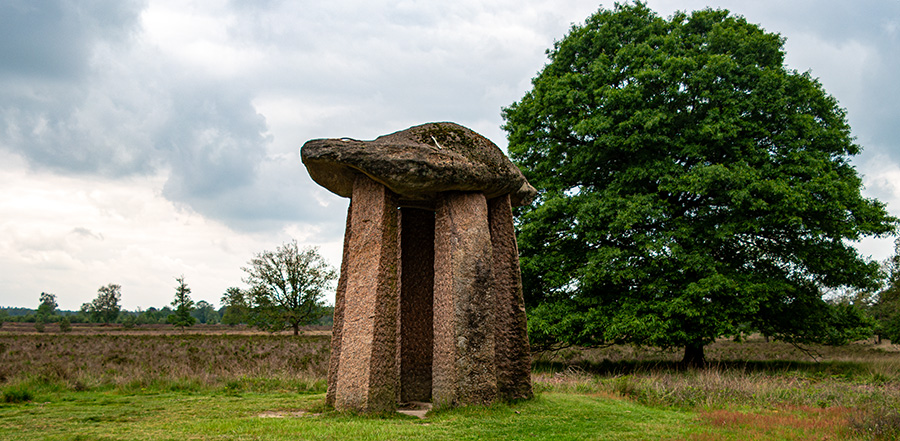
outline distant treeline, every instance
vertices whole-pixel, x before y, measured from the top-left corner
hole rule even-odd
[[[50,315],[40,315],[37,309],[17,307],[0,307],[0,322],[27,322],[34,323],[40,321],[47,323],[55,323],[65,319],[71,323],[98,323],[97,319],[84,311],[54,310]],[[145,310],[139,309],[135,311],[121,310],[113,322],[129,326],[147,324],[166,324],[170,315],[175,312],[171,307],[166,306],[159,309],[152,307]],[[227,311],[227,305],[215,310],[209,303],[201,300],[191,312],[191,316],[195,318],[199,324],[220,324]],[[333,307],[326,306],[327,313],[315,322],[314,325],[331,326],[333,319]],[[228,325],[245,324],[251,324],[245,320],[236,322],[232,321]]]
[[[15,307],[0,307],[0,316],[15,317],[22,316],[26,316],[30,314],[35,314],[37,310],[27,308]],[[64,314],[73,313],[73,311],[59,311],[58,310],[59,314]],[[8,321],[14,321],[13,319]]]

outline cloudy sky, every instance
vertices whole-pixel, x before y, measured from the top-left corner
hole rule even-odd
[[[347,202],[312,183],[298,158],[298,148],[308,139],[328,137],[367,139],[429,121],[454,121],[478,131],[505,149],[500,108],[520,99],[546,61],[545,50],[602,5],[588,0],[457,0],[453,2],[361,0],[298,1],[157,0],[0,0],[0,306],[36,307],[41,291],[56,293],[61,309],[76,309],[96,296],[97,288],[108,283],[122,284],[122,305],[128,309],[166,306],[173,298],[176,276],[184,275],[195,299],[216,303],[228,286],[242,286],[242,267],[254,254],[293,239],[315,247],[337,268]],[[847,110],[855,135],[866,151],[853,160],[865,181],[865,195],[887,202],[892,213],[900,215],[900,99],[900,2],[893,0],[820,0],[692,1],[651,0],[648,5],[666,18],[678,9],[725,8],[785,37],[788,67],[813,73]],[[868,240],[859,245],[864,253],[881,260],[892,254],[891,240]]]

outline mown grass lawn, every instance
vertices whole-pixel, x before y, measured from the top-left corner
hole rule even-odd
[[[743,412],[727,411],[700,412],[645,406],[624,399],[597,394],[561,393],[542,393],[534,400],[512,404],[500,404],[486,408],[465,408],[431,413],[424,419],[400,415],[365,416],[322,412],[323,394],[307,395],[286,392],[230,394],[225,392],[125,394],[109,392],[71,392],[40,394],[31,402],[0,405],[0,440],[385,440],[642,440],[811,440],[851,438],[840,410],[790,408]]]
[[[0,409],[0,440],[127,440],[136,439],[173,440],[350,440],[468,440],[491,439],[568,440],[592,439],[603,440],[679,439],[697,428],[696,415],[686,412],[652,408],[609,397],[559,393],[546,393],[531,401],[485,408],[469,408],[431,413],[425,420],[403,415],[373,416],[345,415],[319,411],[324,395],[301,395],[294,393],[253,393],[234,395],[219,393],[168,393],[137,395],[121,395],[116,393],[69,392],[36,397],[34,402],[3,405]]]

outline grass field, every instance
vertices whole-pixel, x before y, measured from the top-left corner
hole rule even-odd
[[[681,356],[676,352],[619,347],[562,351],[553,358],[537,357],[533,377],[538,398],[526,402],[432,412],[423,420],[402,415],[365,416],[338,414],[323,408],[330,335],[318,328],[301,337],[265,334],[227,327],[196,328],[188,333],[172,332],[170,327],[127,330],[115,327],[77,328],[71,333],[36,333],[5,324],[0,330],[0,439],[92,440],[97,439],[418,439],[775,440],[900,439],[900,354],[893,345],[855,344],[838,348],[814,347],[819,362],[792,346],[755,339],[743,342],[720,341],[708,348],[709,370],[681,370],[676,362]]]

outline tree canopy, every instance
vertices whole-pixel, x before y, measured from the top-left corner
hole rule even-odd
[[[111,283],[99,288],[97,297],[92,302],[83,304],[80,310],[89,316],[93,322],[97,322],[110,323],[115,321],[118,316],[120,309],[119,303],[121,299],[121,285]]]
[[[298,335],[300,326],[312,323],[319,319],[325,312],[322,301],[325,291],[336,278],[336,273],[318,253],[316,248],[300,249],[296,241],[291,241],[280,246],[274,251],[264,251],[258,254],[249,262],[250,266],[242,268],[247,274],[245,281],[250,286],[249,295],[252,300],[251,320],[254,325],[272,330],[279,330],[289,326],[293,329],[294,335]]]
[[[37,309],[36,314],[44,318],[51,316],[56,314],[57,306],[56,295],[51,293],[43,292],[40,295],[40,303]]]
[[[748,327],[794,343],[841,339],[842,322],[853,313],[840,312],[822,299],[822,288],[873,288],[880,277],[879,265],[861,256],[850,243],[865,236],[893,234],[898,224],[881,202],[860,196],[861,179],[849,160],[861,150],[854,142],[843,110],[811,75],[785,68],[782,38],[725,11],[709,9],[662,19],[641,2],[599,10],[548,50],[549,62],[533,81],[533,90],[503,111],[511,156],[540,194],[534,203],[517,211],[517,226],[530,335],[537,346],[558,342],[586,345],[626,342],[664,347],[685,347],[685,362],[703,361],[703,346],[720,336],[737,334]]]
[[[222,304],[225,309],[221,322],[231,326],[246,322],[250,312],[250,305],[246,293],[238,287],[228,287],[221,299]]]

